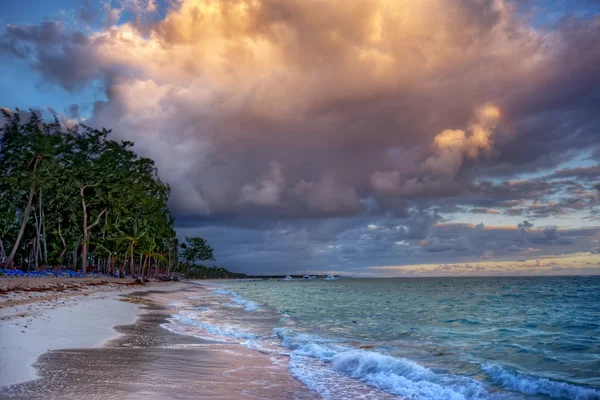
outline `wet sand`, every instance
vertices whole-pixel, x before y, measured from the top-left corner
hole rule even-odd
[[[24,298],[7,301],[6,296],[0,297],[0,386],[16,384],[37,378],[36,370],[32,365],[39,356],[50,350],[98,347],[118,334],[111,328],[116,325],[133,323],[140,312],[138,305],[118,300],[125,300],[121,295],[143,290],[173,290],[185,287],[191,284],[174,282],[140,286],[120,285],[115,288],[111,285],[95,285],[87,291],[81,290],[65,293],[51,291],[43,292],[46,296],[29,298],[26,293],[20,292],[13,293]],[[56,283],[42,279],[31,284],[36,288],[45,287]],[[14,280],[23,285],[20,278]],[[7,305],[14,302],[18,304]]]
[[[239,345],[219,343],[173,333],[161,327],[171,312],[167,302],[187,295],[184,290],[176,292],[154,292],[135,293],[128,296],[128,301],[142,305],[142,315],[133,324],[114,327],[122,335],[110,341],[100,348],[57,350],[47,352],[38,359],[36,365],[40,379],[6,387],[0,389],[0,398],[17,399],[233,399],[249,398],[256,399],[314,399],[319,397],[289,375],[286,365],[268,356],[245,348]]]

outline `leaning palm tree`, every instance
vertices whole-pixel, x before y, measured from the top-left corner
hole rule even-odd
[[[107,236],[104,241],[98,240],[92,240],[91,243],[94,247],[94,252],[107,257],[106,270],[112,277],[116,271],[116,263],[119,261],[127,258],[129,243],[119,240],[113,236]],[[122,279],[124,276],[123,263],[121,263],[119,267],[119,275]]]
[[[156,242],[154,236],[149,234],[145,236],[144,240],[141,241],[140,246],[140,252],[143,258],[143,262],[141,268],[141,276],[144,277],[149,258],[153,256],[157,247]]]
[[[130,264],[130,270],[132,277],[135,277],[134,254],[136,246],[149,232],[148,220],[142,219],[126,218],[117,229],[117,236],[119,242],[127,244],[129,248]]]
[[[160,269],[160,265],[166,263],[167,259],[162,251],[156,251],[156,249],[153,253],[149,254],[150,260],[154,260],[154,266],[150,263],[148,266],[148,274],[151,275],[155,275]]]

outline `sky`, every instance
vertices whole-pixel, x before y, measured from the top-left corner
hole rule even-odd
[[[138,154],[155,159],[161,178],[172,186],[170,203],[179,237],[203,235],[215,249],[216,265],[250,274],[333,273],[356,276],[600,274],[600,2],[595,0],[352,0],[82,0],[2,0],[0,10],[0,107],[36,110],[66,123],[111,128],[114,140],[133,140]]]

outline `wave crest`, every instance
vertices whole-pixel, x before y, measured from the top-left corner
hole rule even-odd
[[[306,369],[311,363],[308,359],[313,358],[330,365],[334,371],[361,381],[369,385],[406,398],[430,400],[447,399],[447,400],[484,399],[488,398],[488,393],[480,382],[464,377],[447,374],[438,374],[427,368],[407,359],[394,357],[371,351],[359,350],[344,346],[338,342],[303,333],[299,333],[285,328],[273,330],[280,337],[282,345],[292,350],[291,358],[292,362],[291,367],[297,371],[293,374],[298,377],[310,387],[314,386],[308,380],[310,376]]]
[[[550,380],[546,378],[524,375],[495,364],[485,364],[482,368],[485,373],[497,384],[506,389],[532,395],[542,394],[554,398],[558,398],[582,400],[596,400],[600,399],[600,391],[595,389],[575,385],[564,382]]]

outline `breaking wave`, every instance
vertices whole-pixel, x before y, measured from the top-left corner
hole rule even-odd
[[[284,328],[278,328],[273,331],[280,337],[282,345],[292,350],[291,356],[290,369],[293,375],[302,381],[309,387],[314,389],[319,387],[319,383],[315,381],[321,379],[324,374],[318,369],[329,368],[338,373],[391,393],[411,399],[425,399],[429,400],[446,399],[460,400],[465,399],[489,399],[488,393],[480,382],[469,378],[447,374],[439,374],[412,361],[402,358],[397,358],[372,351],[359,350],[346,346],[342,343],[324,339],[316,336],[300,333]],[[333,396],[329,393],[319,393],[326,397]],[[318,360],[321,364],[314,363],[310,358]]]
[[[482,368],[487,375],[497,384],[505,389],[531,395],[545,395],[554,398],[584,400],[600,400],[600,391],[595,389],[579,386],[564,382],[556,381],[545,378],[527,375],[523,375],[496,364],[486,364]]]

